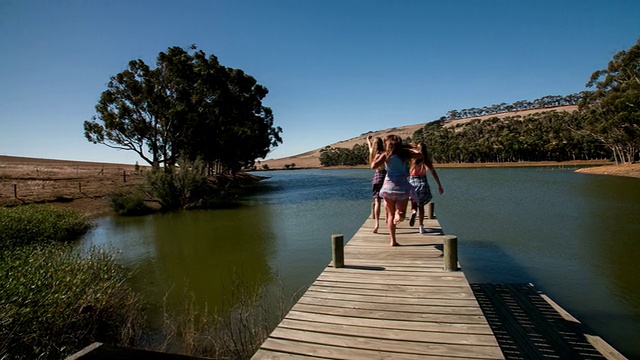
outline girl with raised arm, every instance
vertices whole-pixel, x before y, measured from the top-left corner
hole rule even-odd
[[[386,221],[390,236],[390,245],[395,246],[399,245],[396,239],[396,228],[397,224],[405,219],[405,213],[408,201],[410,197],[415,197],[412,187],[408,180],[410,159],[422,157],[422,153],[402,143],[402,139],[396,135],[390,134],[385,139],[385,151],[376,155],[370,167],[374,169],[383,164],[387,172],[381,189],[379,194],[385,199],[387,217]]]

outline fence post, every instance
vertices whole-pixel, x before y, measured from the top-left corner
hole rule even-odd
[[[126,170],[123,170],[123,182],[127,183],[126,182]]]
[[[344,267],[344,243],[342,234],[334,234],[331,239],[332,243],[332,260],[334,268],[340,268]]]
[[[444,235],[444,246],[443,250],[444,264],[444,271],[458,271],[457,241],[457,236],[453,235]]]

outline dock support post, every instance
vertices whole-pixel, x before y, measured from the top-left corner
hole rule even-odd
[[[453,235],[444,235],[444,249],[443,253],[444,261],[444,271],[458,271],[457,241],[457,236]]]
[[[344,267],[344,243],[342,234],[334,234],[331,239],[332,243],[332,262],[334,268],[340,268]]]
[[[426,207],[427,219],[433,219],[435,218],[434,211],[434,204],[433,202],[429,202]]]

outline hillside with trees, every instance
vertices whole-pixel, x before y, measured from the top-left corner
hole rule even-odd
[[[595,71],[585,86],[591,90],[564,96],[547,96],[531,101],[522,100],[511,104],[501,103],[485,107],[450,111],[438,120],[424,124],[405,140],[413,142],[425,142],[435,163],[487,163],[589,160],[609,159],[617,163],[632,163],[639,160],[640,138],[640,38],[635,45],[614,55],[606,69]],[[361,148],[367,145],[363,142],[348,149],[329,146],[319,150],[319,161],[324,166],[347,165],[367,165],[367,157]],[[556,111],[551,109],[573,108],[578,105],[577,111]],[[530,114],[522,115],[517,113],[526,109]]]

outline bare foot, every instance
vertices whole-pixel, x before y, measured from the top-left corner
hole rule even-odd
[[[394,247],[395,246],[399,246],[401,245],[397,242],[392,242],[391,241],[390,246]]]
[[[405,216],[404,212],[396,211],[394,219],[394,224],[396,225],[401,222],[405,220]]]
[[[379,228],[379,226],[375,226],[373,229],[373,233],[377,233]]]

